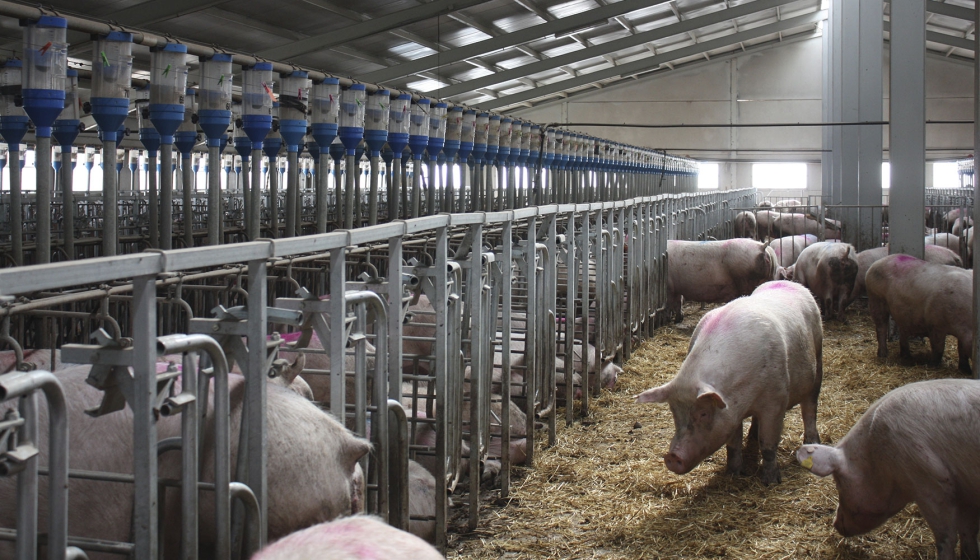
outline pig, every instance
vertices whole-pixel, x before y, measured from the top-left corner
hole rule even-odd
[[[974,246],[973,236],[974,230],[972,227],[966,230],[966,237],[967,259],[965,266],[968,268],[972,268],[973,262]]]
[[[809,234],[814,235],[819,235],[821,228],[819,223],[802,213],[787,213],[779,213],[774,224],[774,228],[779,234],[784,236]]]
[[[755,239],[758,234],[758,230],[756,216],[751,212],[744,211],[738,213],[734,219],[734,236]]]
[[[779,217],[777,212],[770,210],[760,210],[756,213],[757,231],[757,240],[763,241],[774,236],[776,232],[775,224]]]
[[[925,245],[936,245],[945,247],[959,254],[960,252],[960,239],[958,236],[948,233],[936,233],[925,237]]]
[[[435,522],[436,482],[433,475],[416,461],[410,460],[408,464],[409,483],[409,512],[410,516],[409,529],[410,533],[429,542],[435,542]]]
[[[270,384],[267,391],[268,437],[268,530],[270,538],[278,538],[313,524],[351,513],[351,482],[355,463],[370,450],[370,443],[354,436],[329,415],[290,390]],[[129,408],[97,418],[86,416],[84,409],[98,406],[103,394],[85,382],[91,366],[80,365],[56,373],[68,398],[70,466],[75,469],[131,474],[133,466],[132,412]],[[132,485],[73,479],[70,483],[69,531],[72,536],[123,541],[130,540],[133,493]],[[167,558],[177,558],[179,551],[179,488],[169,488],[163,519],[167,528],[163,540]],[[231,464],[235,465],[245,384],[243,377],[232,374],[229,378],[231,402]],[[15,527],[16,482],[15,478],[0,478],[0,527]],[[201,548],[213,550],[213,493],[201,493]],[[206,435],[201,458],[203,481],[213,481],[213,409],[209,409],[203,428]],[[160,479],[180,478],[180,452],[161,455],[159,470]],[[158,440],[181,435],[180,415],[158,418],[156,425]],[[47,464],[47,405],[40,399],[39,447],[41,451],[40,464]],[[0,542],[0,558],[13,558],[13,551],[9,543]],[[40,526],[46,526],[46,495],[42,493]],[[0,404],[0,415],[15,403]]]
[[[805,208],[801,201],[794,199],[785,199],[776,202],[773,206],[778,212],[801,213]]]
[[[953,208],[942,215],[942,226],[938,225],[935,227],[940,227],[944,226],[944,231],[951,232],[955,224],[959,220],[961,221],[968,220],[970,225],[972,225],[972,219],[970,216],[971,210],[966,208]]]
[[[846,322],[845,311],[845,304],[853,289],[859,266],[856,257],[856,253],[850,244],[842,243],[820,242],[806,247],[801,253],[793,270],[793,281],[801,284],[809,289],[820,306],[826,319],[837,317],[841,322]]]
[[[52,365],[52,354],[50,349],[23,349],[24,366],[28,371],[37,369],[51,371],[59,369],[63,366],[60,356],[60,350],[54,350],[54,362]],[[5,373],[9,373],[17,370],[16,357],[14,351],[10,350],[0,351],[0,374]]]
[[[869,311],[875,324],[878,344],[878,356],[883,358],[888,356],[887,341],[889,318],[894,318],[900,337],[900,355],[905,358],[910,357],[909,340],[910,336],[926,336],[930,339],[932,365],[941,366],[947,334],[953,336],[958,340],[959,369],[966,374],[972,373],[969,361],[972,355],[974,326],[970,311],[973,305],[972,271],[924,261],[908,255],[894,254],[879,260],[869,268],[866,277]]]
[[[857,258],[859,268],[855,281],[854,288],[845,303],[845,308],[865,292],[865,279],[868,268],[874,263],[888,255],[888,245],[866,250],[858,253]],[[963,266],[962,260],[956,253],[938,245],[926,245],[925,250],[925,261],[959,267]]]
[[[804,445],[795,453],[801,464],[819,477],[833,475],[839,498],[833,527],[845,537],[867,533],[881,525],[911,502],[915,502],[934,534],[938,560],[954,560],[957,540],[961,548],[960,559],[980,558],[977,539],[980,522],[980,472],[976,467],[976,451],[980,445],[980,427],[976,412],[980,407],[980,384],[973,380],[943,379],[911,383],[893,390],[874,403],[851,430],[834,446]]]
[[[707,241],[701,242],[668,240],[668,264],[666,310],[680,323],[683,319],[681,299],[709,303],[724,303],[741,296],[750,294],[758,285],[775,278],[778,273],[778,263],[774,250],[760,242],[741,238],[722,241]]]
[[[970,218],[965,218],[961,217],[956,219],[952,225],[950,231],[953,235],[962,236],[964,231],[972,227],[973,225],[973,220]]]
[[[374,517],[366,516],[355,516],[316,525],[290,535],[266,547],[254,556],[252,560],[351,560],[409,558],[415,560],[440,560],[444,558],[436,549],[418,537],[395,528]]]
[[[309,395],[310,400],[328,405],[330,401],[331,381],[330,375],[331,363],[330,356],[323,352],[323,344],[314,332],[306,349],[283,346],[280,350],[280,359],[287,360],[293,360],[293,365],[289,367],[281,374],[286,379],[291,375],[305,384],[308,392],[304,391],[298,381],[292,388],[304,396]],[[368,375],[368,399],[370,400],[371,377],[374,371],[376,350],[372,344],[366,342],[367,356],[366,364]],[[345,402],[350,403],[355,402],[355,387],[352,378],[348,377],[345,387]],[[352,353],[345,355],[345,371],[351,374],[354,370],[355,358]],[[301,377],[295,377],[303,372],[307,372]],[[313,352],[304,352],[304,350],[313,350]]]
[[[804,443],[820,443],[816,423],[817,404],[822,378],[822,326],[819,309],[810,293],[800,285],[785,281],[773,281],[761,285],[749,296],[738,299],[703,316],[693,334],[687,355],[676,377],[666,384],[643,392],[635,400],[641,403],[669,403],[674,418],[676,431],[664,460],[666,467],[676,474],[686,474],[725,443],[728,455],[727,470],[734,475],[743,472],[742,442],[742,423],[747,416],[753,419],[749,437],[757,436],[763,460],[762,480],[766,485],[782,481],[776,459],[785,413],[793,406],[800,404],[804,426]]]
[[[773,240],[770,244],[776,254],[779,266],[784,267],[792,266],[796,261],[803,249],[819,241],[816,235],[807,234],[801,235],[787,236]]]

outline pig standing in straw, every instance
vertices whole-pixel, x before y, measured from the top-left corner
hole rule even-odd
[[[763,460],[762,481],[766,484],[782,481],[776,461],[776,452],[781,436],[785,411],[798,404],[802,407],[805,443],[820,443],[816,423],[817,402],[822,378],[822,326],[819,308],[808,290],[793,282],[775,281],[760,285],[753,293],[706,314],[697,325],[689,347],[689,352],[676,377],[665,385],[647,390],[637,397],[637,402],[669,403],[674,417],[676,431],[664,461],[668,469],[677,474],[686,474],[725,443],[728,455],[727,469],[731,474],[744,472],[742,455],[743,419],[753,417],[749,438],[757,436]]]
[[[895,389],[874,403],[837,446],[805,445],[797,451],[797,458],[805,468],[822,477],[833,474],[840,499],[833,527],[844,537],[870,532],[903,509],[910,502],[915,502],[934,534],[938,560],[954,560],[958,539],[961,547],[960,558],[974,560],[980,558],[977,539],[980,528],[980,414],[980,381],[958,379],[945,379],[914,383]]]

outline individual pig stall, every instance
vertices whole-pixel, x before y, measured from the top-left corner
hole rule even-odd
[[[725,451],[723,447],[685,476],[667,471],[662,460],[675,429],[668,405],[635,404],[634,395],[673,379],[685,357],[694,327],[706,311],[698,303],[685,304],[684,322],[658,328],[654,337],[639,344],[614,390],[603,392],[593,403],[589,420],[559,428],[556,446],[539,451],[534,469],[522,470],[514,482],[510,497],[487,506],[481,525],[472,535],[461,535],[452,557],[467,558],[932,558],[936,556],[933,535],[913,504],[868,535],[843,539],[832,527],[838,497],[832,477],[818,478],[799,465],[793,454],[801,443],[803,429],[798,407],[788,411],[777,458],[783,482],[765,487],[753,469],[745,476],[732,477],[725,472]],[[948,344],[942,368],[927,367],[928,342],[912,342],[913,362],[897,358],[897,342],[891,342],[892,352],[888,360],[877,359],[874,326],[863,303],[849,315],[848,323],[825,322],[823,383],[818,410],[818,427],[823,443],[833,444],[846,434],[872,402],[897,387],[920,380],[958,377],[955,343]]]
[[[555,372],[557,338],[571,336],[565,359],[587,380],[600,379],[587,371],[631,352],[632,339],[651,332],[656,309],[662,305],[663,249],[673,228],[693,228],[685,216],[700,215],[696,237],[722,235],[721,207],[755,196],[752,191],[652,196],[619,202],[532,207],[503,212],[443,215],[306,237],[139,254],[48,265],[0,270],[6,370],[51,369],[91,377],[93,388],[106,394],[100,418],[84,420],[96,427],[107,418],[132,422],[135,468],[113,473],[74,467],[68,473],[76,503],[86,497],[85,481],[131,486],[138,518],[171,520],[185,476],[173,472],[176,439],[153,446],[150,426],[179,426],[203,391],[191,377],[236,380],[239,373],[258,372],[263,383],[248,385],[229,401],[209,397],[207,407],[231,407],[230,423],[217,426],[233,451],[226,459],[235,503],[225,515],[228,533],[201,532],[200,544],[255,548],[265,536],[250,530],[258,521],[255,508],[270,508],[274,496],[282,491],[282,457],[258,461],[283,427],[276,412],[244,405],[252,399],[289,399],[281,385],[297,391],[295,373],[325,410],[343,410],[347,428],[373,441],[373,450],[358,459],[365,487],[350,502],[399,526],[412,527],[437,543],[478,525],[482,500],[509,492],[510,463],[531,464],[541,444],[554,444],[561,402]],[[164,542],[167,556],[176,550],[171,529],[97,541],[69,532],[67,543],[95,554],[119,554]],[[501,382],[493,380],[495,354],[506,352],[511,341],[510,355],[523,359],[523,379],[511,382],[513,399],[501,398]],[[149,485],[157,452],[167,460],[166,478]],[[557,274],[559,260],[578,272],[575,291]],[[282,530],[282,508],[265,515],[271,536]],[[608,390],[575,383],[584,400]],[[206,501],[215,484],[209,471],[200,475]],[[404,470],[408,457],[436,471]],[[15,537],[13,517],[0,534],[6,541]],[[555,332],[558,317],[579,332]],[[124,404],[138,411],[134,416],[112,415]],[[429,492],[409,493],[411,481],[419,481]],[[186,428],[211,438],[211,425]],[[581,344],[592,338],[600,351],[589,353]],[[343,385],[333,371],[345,372],[345,389],[329,390]],[[558,297],[557,281],[565,292],[579,295]],[[447,304],[425,307],[423,298]],[[147,508],[154,496],[163,509]]]

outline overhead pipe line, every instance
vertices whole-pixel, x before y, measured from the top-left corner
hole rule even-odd
[[[691,128],[772,128],[797,127],[853,126],[890,125],[890,120],[876,121],[825,122],[771,123],[696,123],[656,124],[618,123],[550,123],[545,126],[551,128],[580,127],[614,127],[637,128],[664,129]],[[927,120],[926,125],[973,125],[975,120]]]

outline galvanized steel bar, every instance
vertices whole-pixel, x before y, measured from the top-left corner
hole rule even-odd
[[[36,160],[36,196],[35,200],[36,206],[35,241],[35,263],[40,264],[49,263],[51,259],[51,209],[53,182],[52,178],[53,170],[51,163],[51,136],[38,136],[35,150]]]
[[[133,414],[133,471],[135,478],[133,520],[134,542],[136,555],[143,558],[157,558],[159,545],[158,524],[157,440],[155,414],[155,405],[157,393],[156,371],[157,342],[156,337],[157,311],[155,275],[138,276],[133,281],[133,359],[133,401],[129,403]],[[110,166],[106,175],[114,175]]]
[[[223,243],[223,228],[224,212],[221,185],[220,167],[221,161],[220,146],[208,146],[208,153],[209,168],[208,177],[208,211],[207,228],[208,234],[207,245],[214,246]]]
[[[63,208],[62,212],[63,220],[63,242],[64,250],[69,260],[73,260],[75,256],[75,202],[73,192],[73,168],[71,160],[71,150],[61,152],[61,195]],[[156,234],[151,227],[151,233]]]

